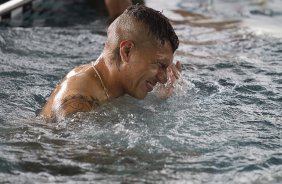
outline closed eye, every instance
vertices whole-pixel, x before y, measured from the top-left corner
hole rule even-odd
[[[157,62],[158,66],[161,68],[165,70],[167,67],[168,66],[160,62]]]

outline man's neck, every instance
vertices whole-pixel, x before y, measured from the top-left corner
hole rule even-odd
[[[95,66],[97,70],[98,70],[100,74],[104,84],[108,91],[110,97],[115,98],[124,95],[124,90],[121,84],[120,76],[120,72],[117,65],[113,63],[117,62],[112,60],[106,60],[110,58],[108,57],[104,57],[102,54],[97,60],[95,63]]]

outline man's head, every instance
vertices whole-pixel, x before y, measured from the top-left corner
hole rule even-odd
[[[179,41],[169,21],[162,13],[142,5],[133,5],[128,8],[108,27],[107,38],[105,46],[104,53],[111,65],[115,65],[122,74],[120,82],[125,92],[137,98],[144,98],[153,88],[157,82],[165,83],[167,81],[166,68],[172,63],[174,51],[178,48]]]
[[[179,44],[178,38],[174,31],[174,30],[169,22],[169,20],[160,12],[142,5],[136,5],[128,8],[124,13],[126,15],[131,18],[135,21],[142,24],[148,29],[146,33],[154,38],[158,41],[163,45],[168,40],[171,45],[173,52],[178,48],[178,44]]]
[[[130,40],[135,41],[141,45],[147,43],[157,45],[164,45],[165,41],[169,42],[172,48],[173,52],[178,48],[179,42],[178,38],[175,32],[168,19],[160,12],[142,5],[137,4],[129,7],[109,26],[107,34],[106,47],[110,49],[110,51],[114,50],[114,59],[120,59],[119,52],[121,40]]]

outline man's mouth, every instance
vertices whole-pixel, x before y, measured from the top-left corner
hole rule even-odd
[[[146,81],[146,84],[147,92],[151,92],[156,84],[157,83],[153,83],[149,81]]]

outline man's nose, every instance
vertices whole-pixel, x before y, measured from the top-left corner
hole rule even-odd
[[[166,69],[164,70],[159,70],[158,75],[157,73],[158,82],[163,83],[161,84],[165,84],[166,83],[168,79],[167,78],[167,70]]]

